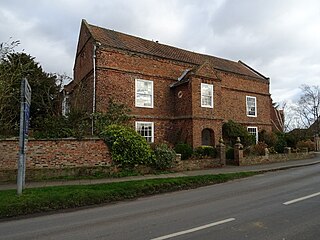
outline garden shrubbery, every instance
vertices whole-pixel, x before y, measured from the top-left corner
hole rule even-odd
[[[94,113],[92,117],[93,117],[95,125],[95,132],[98,136],[102,131],[104,131],[106,127],[112,124],[125,125],[126,125],[131,118],[129,114],[132,110],[129,108],[124,104],[116,102],[114,99],[110,98],[109,99],[107,111],[103,113],[99,112]]]
[[[247,149],[250,151],[248,151],[249,155],[262,156],[266,155],[265,154],[265,149],[269,146],[266,143],[262,142],[258,142],[258,144],[254,145]]]
[[[39,139],[46,139],[63,138],[74,137],[80,139],[86,136],[90,135],[91,129],[91,120],[89,115],[84,112],[74,111],[65,116],[60,115],[56,116],[52,116],[44,118],[39,118],[34,120],[39,128],[37,129],[33,129],[32,137]]]
[[[286,134],[284,133],[279,133],[281,132],[277,133],[277,140],[274,146],[273,146],[275,151],[278,153],[284,153],[284,148],[287,147]]]
[[[236,142],[237,137],[240,137],[241,141],[242,144],[246,147],[255,144],[255,137],[247,131],[247,129],[243,126],[242,125],[231,120],[227,121],[229,122],[224,123],[222,127],[223,137],[224,140],[228,145],[233,146]]]
[[[193,151],[192,147],[188,144],[184,143],[178,143],[175,147],[174,149],[176,153],[181,154],[181,159],[184,160],[188,159],[192,156],[193,152]]]
[[[194,156],[200,158],[216,158],[218,153],[217,154],[217,149],[212,146],[201,146],[197,147],[194,151]]]
[[[113,124],[106,127],[104,131],[101,132],[101,136],[107,144],[112,154],[112,158],[115,163],[123,167],[127,167],[131,168],[138,164],[145,165],[150,165],[153,157],[152,150],[150,146],[143,137],[130,127],[118,125]]]
[[[296,147],[300,149],[303,148],[308,148],[308,151],[314,151],[315,149],[315,143],[310,140],[307,140],[303,141],[299,141],[296,145]]]
[[[176,154],[174,150],[169,147],[165,144],[161,144],[154,147],[154,156],[152,164],[154,168],[161,170],[164,170],[172,167],[174,163],[176,156]]]
[[[272,132],[268,132],[265,130],[261,130],[263,131],[259,132],[259,142],[264,142],[267,146],[268,147],[274,147],[276,144],[278,140],[278,137],[276,133]]]

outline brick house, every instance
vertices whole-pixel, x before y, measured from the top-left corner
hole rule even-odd
[[[194,147],[201,145],[216,145],[221,137],[223,123],[229,120],[237,121],[247,127],[248,131],[258,137],[258,132],[264,129],[268,131],[272,131],[272,102],[269,91],[269,79],[241,61],[236,62],[216,57],[193,52],[162,44],[156,41],[151,41],[89,24],[82,19],[74,67],[74,80],[65,88],[66,98],[70,103],[72,108],[81,108],[89,112],[102,112],[107,109],[109,98],[127,105],[132,110],[133,120],[132,126],[150,142],[158,143],[163,141],[174,143],[180,141],[189,143]]]

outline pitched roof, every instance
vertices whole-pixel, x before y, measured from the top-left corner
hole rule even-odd
[[[209,61],[214,68],[220,70],[234,73],[252,77],[263,80],[268,81],[269,79],[248,66],[241,61],[237,62],[216,57],[208,55],[197,53],[182,49],[170,46],[138,37],[92,25],[83,20],[83,23],[86,25],[94,40],[100,43],[104,46],[136,52],[184,62],[198,65],[202,65],[204,62]]]

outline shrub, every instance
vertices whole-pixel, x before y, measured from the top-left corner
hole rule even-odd
[[[292,148],[296,148],[296,146],[297,142],[301,140],[302,139],[298,139],[300,138],[294,135],[296,134],[292,133],[288,132],[290,133],[285,133],[285,137],[287,144],[287,146]]]
[[[249,154],[251,155],[264,156],[265,154],[265,149],[267,148],[267,144],[263,142],[257,142],[259,143],[255,145],[250,147],[249,150]]]
[[[170,148],[165,144],[161,144],[157,146],[155,146],[154,150],[154,154],[155,156],[153,160],[153,164],[152,164],[156,169],[163,170],[167,169],[171,167],[172,167],[176,157],[176,154],[174,150]]]
[[[49,116],[45,118],[40,118],[34,119],[34,123],[38,126],[38,129],[34,129],[32,136],[37,139],[42,138],[48,139],[53,138],[60,138],[75,137],[79,139],[83,138],[85,136],[90,134],[90,120],[89,116],[85,112],[77,111],[71,111],[67,117],[59,115],[57,116]]]
[[[236,142],[237,137],[240,137],[241,141],[241,143],[245,146],[249,146],[255,144],[255,138],[252,134],[248,133],[247,129],[243,126],[238,123],[234,122],[231,120],[227,121],[229,122],[223,124],[222,129],[223,134],[223,138],[229,145],[233,146]]]
[[[131,168],[138,164],[145,165],[150,165],[152,158],[152,151],[149,145],[143,137],[131,128],[126,126],[117,125],[113,124],[106,127],[105,130],[101,133],[101,137],[102,137],[109,147],[111,151],[113,161],[118,164],[122,166]]]
[[[268,148],[269,153],[272,154],[277,154],[276,149],[275,151],[274,147],[270,147],[272,148]]]
[[[308,148],[308,151],[314,151],[315,149],[315,144],[314,142],[310,140],[305,140],[307,141],[299,141],[296,145],[296,147],[300,149],[303,148]]]
[[[201,146],[197,147],[194,151],[194,155],[197,157],[202,158],[210,157],[211,158],[216,158],[217,156],[217,149],[211,146]]]
[[[93,114],[92,116],[95,122],[95,132],[99,135],[107,126],[112,124],[125,125],[130,119],[129,113],[131,112],[130,108],[129,108],[124,104],[119,103],[115,102],[112,98],[109,98],[108,106],[107,111],[103,113],[99,112]]]
[[[274,147],[274,150],[279,153],[284,153],[284,148],[287,147],[286,137],[284,133],[277,133],[277,137],[278,139]]]
[[[295,129],[288,133],[286,133],[286,139],[288,146],[294,148],[299,141],[305,141],[311,138],[314,135],[307,129]]]
[[[278,139],[277,135],[273,132],[267,132],[266,130],[262,130],[259,134],[259,142],[264,142],[269,147],[274,147]]]
[[[188,159],[192,156],[193,152],[193,151],[192,147],[188,144],[184,143],[178,143],[175,147],[174,149],[176,153],[181,154],[181,159],[184,160]]]

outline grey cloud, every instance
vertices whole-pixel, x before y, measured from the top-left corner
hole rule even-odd
[[[318,27],[320,23],[320,3],[316,0],[294,1],[284,0],[280,1],[276,0],[265,1],[261,0],[214,0],[174,0],[120,0],[116,1],[70,0],[43,1],[29,0],[22,1],[13,0],[0,2],[0,12],[2,16],[6,13],[8,17],[3,17],[0,23],[0,42],[6,41],[10,36],[21,41],[21,47],[26,49],[27,53],[34,55],[47,72],[65,72],[71,76],[81,19],[85,18],[90,23],[152,40],[157,40],[163,43],[190,50],[230,59],[236,61],[240,59],[255,68],[263,74],[271,78],[271,92],[274,98],[280,101],[284,98],[293,98],[302,83],[315,84],[320,84],[319,74],[320,34]]]

